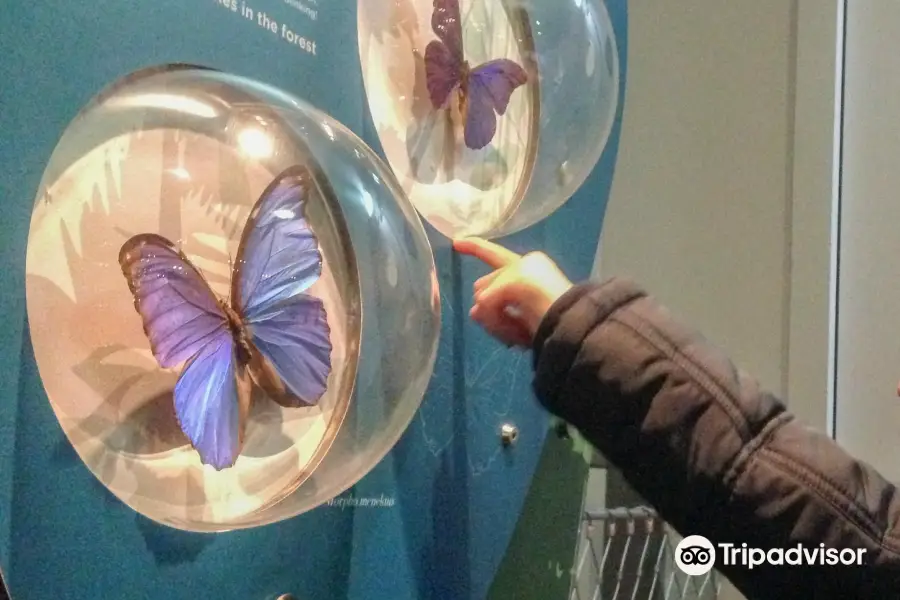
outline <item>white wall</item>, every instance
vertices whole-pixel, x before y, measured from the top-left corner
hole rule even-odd
[[[848,3],[847,14],[844,119],[844,152],[841,202],[836,429],[836,438],[853,453],[875,465],[890,481],[900,481],[900,465],[896,450],[900,445],[900,401],[897,397],[897,382],[900,377],[900,68],[900,41],[895,34],[900,20],[900,2]]]
[[[696,0],[687,4],[638,0],[629,3],[629,57],[622,140],[603,232],[601,275],[622,274],[633,276],[671,308],[701,329],[709,338],[727,348],[733,357],[777,392],[784,390],[785,333],[788,305],[789,198],[792,136],[792,3],[781,0],[724,3],[718,0]]]
[[[707,0],[679,3],[634,0],[629,3],[629,60],[621,146],[596,269],[599,276],[629,275],[726,351],[737,363],[786,400],[801,417],[819,428],[827,426],[828,363],[829,253],[836,19],[836,0],[758,0],[749,3]],[[722,598],[739,598],[729,589]]]

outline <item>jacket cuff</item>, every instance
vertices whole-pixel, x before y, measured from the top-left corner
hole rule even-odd
[[[557,402],[556,393],[576,358],[583,341],[590,331],[605,320],[619,308],[639,298],[646,296],[646,291],[630,279],[614,277],[602,283],[588,282],[575,285],[555,302],[544,317],[535,335],[532,345],[536,395],[548,409],[554,412],[553,407]]]

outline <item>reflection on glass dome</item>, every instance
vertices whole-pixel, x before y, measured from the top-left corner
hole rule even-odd
[[[26,282],[29,321],[37,363],[50,403],[68,439],[95,476],[120,499],[150,519],[188,530],[224,530],[268,523],[312,509],[351,487],[392,448],[417,410],[433,369],[441,309],[431,250],[417,216],[388,169],[357,137],[335,120],[296,98],[254,81],[198,67],[174,66],[138,72],[101,93],[69,126],[51,157],[37,196],[28,240]]]
[[[552,214],[579,188],[600,158],[612,128],[618,106],[619,62],[613,29],[603,0],[358,0],[359,47],[369,104],[383,150],[403,187],[422,216],[446,236],[477,235],[496,238],[525,228]]]

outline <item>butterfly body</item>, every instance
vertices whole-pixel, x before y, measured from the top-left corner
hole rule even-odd
[[[232,308],[228,302],[219,299],[219,306],[227,320],[228,328],[231,334],[237,357],[240,363],[248,366],[251,362],[255,351],[254,350],[246,327],[237,311]]]
[[[308,171],[298,167],[287,170],[266,189],[252,211],[239,245],[237,266],[233,269],[230,301],[217,297],[188,258],[167,239],[155,234],[139,234],[125,242],[118,258],[155,358],[164,369],[184,364],[173,394],[179,424],[204,462],[219,470],[233,465],[241,450],[253,382],[273,400],[287,407],[311,406],[323,396],[331,368],[330,330],[322,300],[306,293],[321,273],[322,261],[317,242],[303,215],[302,203],[316,191]]]
[[[464,60],[460,66],[460,75],[458,93],[459,113],[462,117],[464,121],[467,117],[468,102],[467,102],[469,86],[469,79],[471,71],[468,61]]]
[[[527,72],[514,61],[505,58],[491,60],[472,68],[464,55],[460,12],[458,0],[434,0],[434,11],[432,17],[432,28],[439,39],[430,41],[425,51],[426,84],[431,101],[435,109],[445,108],[454,92],[458,93],[460,112],[464,125],[464,139],[467,147],[477,150],[489,145],[497,131],[497,115],[505,114],[513,91],[528,81]]]

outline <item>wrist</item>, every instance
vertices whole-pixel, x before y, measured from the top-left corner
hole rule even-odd
[[[570,290],[575,286],[570,282],[558,282],[557,284],[545,287],[544,292],[534,307],[535,309],[532,314],[528,324],[531,335],[534,336],[537,332],[541,324],[556,303]]]

